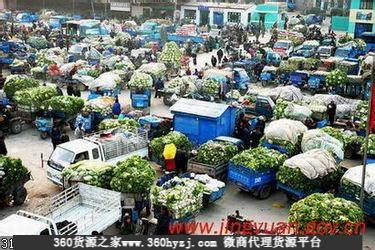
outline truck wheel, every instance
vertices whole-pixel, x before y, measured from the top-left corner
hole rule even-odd
[[[41,133],[40,131],[40,136],[42,140],[44,140],[48,138],[48,132],[46,131],[42,131]]]
[[[260,187],[259,194],[258,198],[262,200],[269,198],[272,193],[272,186],[268,184],[267,184],[265,186],[264,184],[261,188]]]
[[[169,101],[169,97],[165,96],[164,95],[163,100],[164,105],[169,106],[171,106],[172,105],[170,99]]]
[[[291,203],[295,203],[297,201],[299,201],[297,200],[299,199],[292,194],[286,193],[286,196],[289,202]]]
[[[22,122],[19,120],[15,120],[13,121],[12,121],[10,125],[10,129],[13,134],[18,134],[22,132]]]
[[[263,87],[266,87],[267,83],[267,81],[263,80],[262,79],[261,84]]]
[[[19,187],[14,191],[13,197],[14,203],[14,204],[18,205],[22,205],[24,202],[27,196],[27,191],[25,187],[23,186]]]
[[[259,198],[260,191],[259,193],[260,190],[256,188],[257,189],[255,189],[251,191],[252,195],[256,198]]]

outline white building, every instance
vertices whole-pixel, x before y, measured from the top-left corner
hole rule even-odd
[[[181,15],[180,13],[182,19],[189,19],[193,21],[198,25],[203,25],[207,24],[212,25],[221,25],[229,23],[240,23],[246,25],[250,23],[252,11],[256,8],[256,5],[252,4],[229,3],[205,2],[189,2],[181,5]]]

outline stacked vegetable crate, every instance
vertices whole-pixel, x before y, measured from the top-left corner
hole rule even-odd
[[[276,183],[276,170],[270,170],[263,172],[253,170],[247,167],[241,165],[237,165],[231,162],[230,161],[228,172],[228,180],[233,183],[241,189],[252,193],[256,197],[261,199],[265,199],[269,197]]]
[[[216,179],[225,180],[226,180],[228,169],[228,163],[224,163],[216,165],[205,164],[198,162],[197,162],[194,157],[193,159],[189,159],[188,164],[187,171],[190,172],[202,174],[206,174]]]

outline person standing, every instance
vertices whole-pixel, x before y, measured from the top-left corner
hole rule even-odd
[[[176,165],[176,169],[178,173],[185,173],[187,170],[187,166],[189,157],[187,152],[179,149],[178,148],[176,154],[175,159]]]
[[[160,216],[158,220],[158,223],[156,228],[155,235],[167,235],[169,234],[169,230],[170,218],[168,209],[165,205],[161,207]]]
[[[218,63],[220,64],[224,55],[224,53],[222,49],[221,48],[217,51]]]
[[[217,63],[217,60],[215,56],[213,55],[212,54],[211,60],[212,66],[215,67],[216,67]]]
[[[61,142],[61,133],[60,129],[56,126],[55,125],[52,129],[51,135],[51,139],[53,147],[54,150],[58,144],[59,145]]]
[[[186,71],[186,75],[189,76],[192,74],[191,69],[188,67]]]
[[[118,97],[117,95],[114,103],[112,107],[112,111],[113,115],[118,116],[121,114],[121,104],[119,102]]]
[[[5,137],[3,132],[0,132],[0,155],[7,155],[7,148],[5,142]]]
[[[157,82],[156,80],[155,89],[155,98],[160,98],[161,96],[159,92],[159,90],[163,89],[164,87],[164,83],[162,79],[160,78],[158,78]]]
[[[57,95],[59,96],[63,96],[63,93],[60,87],[56,86],[56,89],[55,87]]]
[[[77,97],[81,97],[81,93],[77,85],[74,90],[73,95]]]
[[[61,138],[61,143],[65,143],[70,141],[70,139],[68,135],[64,132],[63,131]]]
[[[194,66],[197,66],[197,55],[194,51],[192,54],[193,62]]]
[[[329,120],[330,126],[333,126],[335,120],[335,116],[337,107],[333,100],[328,104],[327,109],[327,113]]]

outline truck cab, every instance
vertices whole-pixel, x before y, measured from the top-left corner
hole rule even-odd
[[[271,98],[267,96],[257,96],[255,102],[253,103],[245,104],[243,107],[243,111],[248,119],[252,119],[255,115],[256,117],[260,116],[264,116],[268,119],[271,119],[273,115],[273,110],[275,106],[275,104]]]
[[[102,55],[102,54],[94,48],[85,43],[78,43],[80,44],[76,44],[70,47],[68,53],[68,61],[70,62],[74,62],[80,60],[87,60],[94,59],[99,60],[104,57]]]
[[[292,41],[290,40],[280,40],[276,42],[273,47],[273,51],[279,54],[282,58],[286,58],[290,57],[292,53],[294,50],[294,46]]]
[[[250,78],[244,68],[234,68],[234,80],[236,84],[236,87],[240,92],[245,93],[247,92],[248,86],[250,83]]]
[[[62,15],[57,15],[59,16],[52,16],[49,20],[49,25],[51,29],[60,29],[66,26],[68,19],[67,17]]]
[[[305,41],[302,45],[295,48],[295,52],[292,54],[295,56],[301,56],[306,58],[314,56],[319,46],[319,42],[314,40],[310,41]]]
[[[317,50],[318,57],[321,58],[327,58],[331,57],[334,53],[335,48],[332,46],[320,46]]]
[[[15,214],[13,214],[0,221],[0,235],[6,236],[21,235],[40,235],[41,232],[47,228],[49,228],[49,224],[46,218],[40,217],[33,215],[33,219],[27,212],[23,213],[20,211]],[[25,216],[28,215],[29,217]]]

